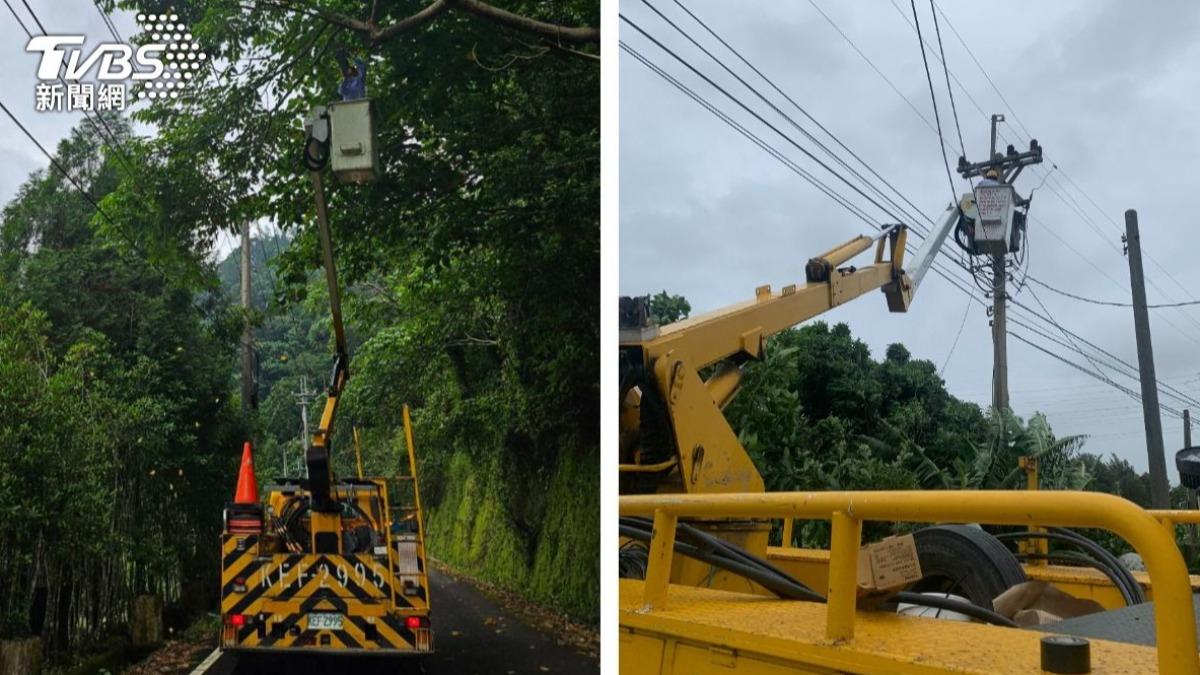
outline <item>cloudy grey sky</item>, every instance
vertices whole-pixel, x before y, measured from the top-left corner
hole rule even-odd
[[[54,148],[84,116],[78,112],[35,112],[36,72],[40,56],[37,52],[26,53],[25,48],[29,39],[8,6],[0,6],[0,44],[6,45],[0,51],[0,98],[47,150],[53,152]],[[86,36],[86,46],[113,40],[93,0],[28,0],[29,8],[51,34],[82,34]],[[20,131],[8,117],[0,114],[0,202],[8,202],[31,171],[49,166],[48,160]],[[35,35],[42,32],[20,0],[8,0],[24,25]],[[127,38],[138,29],[133,14],[121,13],[114,19],[119,33]]]
[[[986,157],[989,113],[1007,114],[1001,132],[1023,150],[1028,138],[1018,119],[1044,147],[1047,161],[1016,181],[1023,195],[1050,176],[1034,195],[1029,236],[1029,275],[1058,288],[1098,299],[1129,302],[1129,273],[1120,243],[1125,208],[1139,211],[1150,303],[1200,298],[1194,249],[1196,161],[1200,154],[1199,42],[1200,4],[1182,1],[1142,3],[1106,1],[984,3],[940,0],[939,5],[1012,108],[1002,101],[944,19],[940,27],[950,71],[964,86],[953,90],[969,159]],[[807,259],[870,228],[628,55],[620,54],[620,291],[624,296],[665,290],[687,296],[697,313],[750,297],[757,285],[802,282]],[[934,116],[909,4],[902,0],[739,2],[686,0],[686,5],[930,217],[939,215],[951,198],[936,134],[817,10],[818,6],[930,122]],[[916,355],[940,366],[952,394],[988,406],[993,348],[985,310],[939,276],[929,274],[908,314],[888,314],[883,298],[872,294],[823,315],[828,322],[847,322],[878,358],[890,342],[903,342]],[[1120,392],[1010,337],[1009,350],[1011,403],[1022,417],[1044,410],[1058,434],[1090,434],[1087,451],[1123,456],[1143,471],[1147,466],[1141,406]],[[1038,299],[1064,327],[1137,365],[1131,309],[1083,304],[1029,283],[1014,299],[1039,311]],[[1200,399],[1200,307],[1150,311],[1159,380]],[[882,221],[891,220],[626,25],[620,38]],[[621,12],[808,147],[820,152],[638,0],[621,0]],[[650,2],[732,67],[747,72],[671,0]],[[959,153],[942,68],[933,53],[928,54],[952,165]],[[1173,451],[1182,446],[1182,422],[1164,413],[1165,443],[1173,481]],[[917,1],[923,36],[937,50],[929,2]],[[779,106],[815,133],[815,126],[780,100]],[[1088,366],[1081,356],[1050,343],[1050,350]],[[1035,326],[1061,339],[1055,328],[1035,319]],[[747,81],[781,99],[748,73]],[[1136,391],[1136,379],[1112,376]],[[1041,344],[1049,341],[1012,326]],[[967,187],[955,174],[955,190]]]
[[[8,45],[0,51],[0,99],[48,151],[53,152],[58,142],[84,119],[81,112],[36,112],[34,92],[37,83],[36,72],[40,56],[37,52],[26,52],[27,36],[21,23],[35,35],[42,33],[34,17],[52,34],[81,34],[85,36],[85,48],[113,40],[93,0],[28,0],[28,10],[22,0],[7,0],[7,4],[0,5],[0,44]],[[0,203],[7,203],[32,171],[50,166],[48,160],[6,115],[0,114]],[[120,36],[128,40],[140,30],[133,12],[118,11],[113,18]],[[224,254],[236,246],[235,238],[223,232],[217,242],[217,254]],[[139,134],[153,133],[145,125],[134,125]]]

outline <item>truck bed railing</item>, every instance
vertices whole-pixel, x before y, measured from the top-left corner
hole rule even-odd
[[[1154,612],[1159,672],[1165,674],[1200,674],[1192,594],[1186,567],[1173,535],[1173,523],[1192,522],[1192,512],[1149,512],[1122,498],[1100,493],[1061,491],[850,491],[689,495],[683,494],[620,496],[620,515],[653,517],[653,535],[649,547],[642,612],[653,612],[666,607],[678,518],[730,518],[830,520],[832,527],[826,617],[826,638],[837,641],[853,641],[856,616],[857,565],[863,521],[965,523],[1025,526],[1089,527],[1110,530],[1130,543],[1143,558],[1155,592]]]

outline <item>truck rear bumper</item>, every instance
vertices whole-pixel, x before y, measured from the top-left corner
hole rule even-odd
[[[368,617],[346,614],[342,628],[338,630],[307,628],[307,615],[301,614],[258,616],[247,617],[244,626],[223,625],[220,636],[220,646],[224,650],[294,652],[298,651],[391,654],[428,654],[433,652],[433,633],[426,618],[422,618],[425,625],[418,628],[406,627],[405,617],[390,614],[376,617]]]

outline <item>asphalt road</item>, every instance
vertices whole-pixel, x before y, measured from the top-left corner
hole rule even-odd
[[[424,657],[383,659],[359,657],[344,658],[307,656],[251,659],[223,653],[209,665],[195,670],[193,675],[322,675],[340,673],[359,675],[466,675],[570,673],[578,675],[599,672],[598,662],[557,643],[554,637],[540,632],[526,624],[514,613],[506,611],[468,583],[454,580],[433,570],[430,577],[436,653]]]

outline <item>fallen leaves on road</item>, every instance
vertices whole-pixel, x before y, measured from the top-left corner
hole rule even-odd
[[[538,630],[554,637],[557,643],[592,659],[599,660],[599,634],[598,630],[572,620],[554,610],[529,600],[515,593],[447,567],[438,561],[430,560],[431,564],[445,574],[458,580],[465,580],[487,595],[499,605],[513,610],[528,624]],[[489,617],[484,619],[484,625],[492,626],[500,623],[497,618]],[[547,667],[541,666],[541,671],[550,671]]]
[[[125,675],[187,675],[213,648],[211,639],[200,643],[179,640],[170,640],[144,660],[124,671]]]

